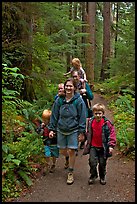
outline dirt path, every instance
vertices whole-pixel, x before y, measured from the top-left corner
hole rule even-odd
[[[64,157],[62,156],[58,159],[57,164],[56,171],[45,176],[42,176],[35,180],[34,184],[26,195],[22,196],[14,202],[135,202],[135,162],[126,158],[121,157],[118,151],[115,149],[111,158],[109,158],[107,168],[107,185],[100,185],[98,178],[94,185],[88,185],[89,171],[88,160],[88,156],[82,156],[82,151],[84,150],[79,150],[78,155],[76,159],[75,172],[74,176],[75,180],[74,184],[70,186],[66,184],[67,172],[64,168]],[[103,102],[107,107],[107,102],[103,98],[97,94],[94,94],[94,98],[93,103],[94,104],[98,102]],[[106,115],[109,119],[113,121],[113,117],[110,111],[106,108]]]

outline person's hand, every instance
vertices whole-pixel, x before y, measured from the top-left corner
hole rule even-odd
[[[44,129],[45,124],[43,121],[41,124],[42,129],[43,127]]]
[[[86,139],[85,143],[85,147],[87,145],[88,141]]]
[[[86,93],[86,89],[80,89],[80,94],[85,94]]]
[[[55,134],[53,131],[50,131],[49,134],[49,138],[53,138]]]
[[[112,154],[113,148],[111,147],[109,147],[109,154]]]
[[[78,137],[78,141],[81,142],[83,142],[85,138],[84,134],[80,133]]]

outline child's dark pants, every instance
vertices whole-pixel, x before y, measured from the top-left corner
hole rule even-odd
[[[93,178],[97,178],[98,177],[97,168],[97,164],[98,166],[98,170],[100,179],[104,179],[106,174],[106,161],[107,161],[104,157],[104,152],[103,148],[97,148],[92,146],[90,150],[89,159],[90,172],[91,176],[89,177]]]

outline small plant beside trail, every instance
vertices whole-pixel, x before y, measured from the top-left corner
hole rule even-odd
[[[133,158],[135,157],[135,109],[133,105],[135,99],[131,97],[132,96],[128,94],[128,95],[119,96],[115,103],[113,101],[110,106],[113,110],[114,114],[114,118],[117,131],[117,143],[119,148],[124,155],[127,155]]]
[[[43,150],[42,146],[43,142],[41,137],[36,133],[35,128],[36,128],[32,121],[36,118],[41,119],[41,112],[43,111],[42,107],[49,107],[50,103],[43,99],[41,103],[35,102],[32,104],[29,102],[20,99],[21,84],[24,80],[24,76],[18,73],[20,68],[10,68],[5,64],[3,64],[3,70],[2,75],[3,73],[2,86],[2,96],[3,94],[2,101],[2,201],[7,201],[11,199],[19,196],[19,194],[25,186],[32,186],[33,180],[35,173],[39,171],[44,163],[43,156]]]

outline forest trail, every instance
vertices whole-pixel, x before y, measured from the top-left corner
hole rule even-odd
[[[35,180],[34,184],[26,194],[21,196],[17,200],[12,202],[135,202],[135,161],[129,159],[125,157],[122,157],[116,148],[113,152],[113,156],[108,159],[107,172],[106,178],[108,183],[105,185],[101,185],[98,178],[94,185],[88,185],[89,172],[88,159],[88,155],[84,156],[82,154],[83,150],[79,149],[77,158],[76,156],[75,172],[74,176],[75,180],[72,185],[66,185],[67,174],[67,170],[64,169],[64,157],[61,155],[57,162],[56,171],[45,176],[41,176]],[[94,99],[92,104],[99,102],[103,102],[106,107],[106,115],[109,119],[113,121],[113,116],[111,112],[107,107],[107,102],[98,94],[94,93]]]

